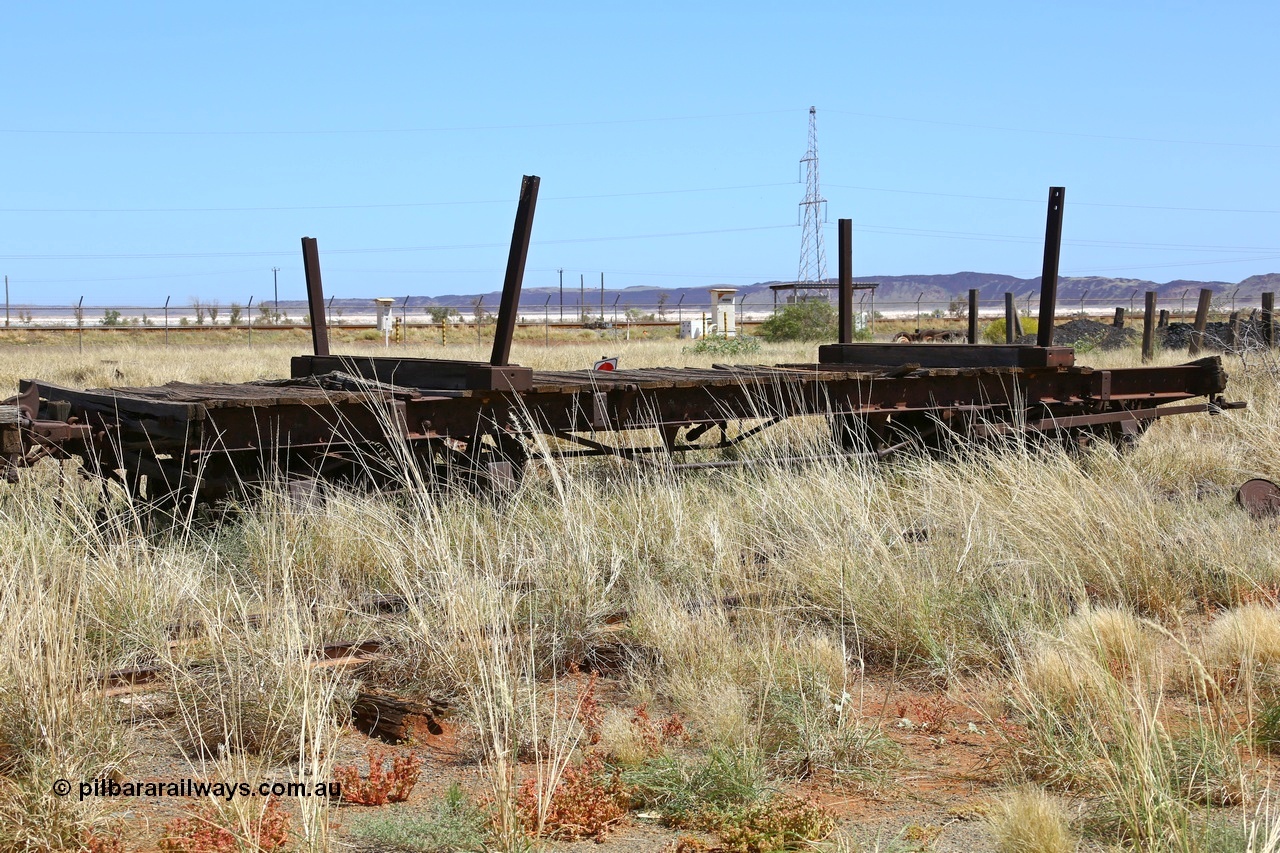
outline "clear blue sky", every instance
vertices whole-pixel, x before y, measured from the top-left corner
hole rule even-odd
[[[0,272],[9,274],[14,302],[155,305],[196,295],[224,303],[271,297],[271,266],[280,266],[281,299],[303,297],[299,236],[318,237],[328,293],[344,297],[489,291],[499,287],[521,174],[539,174],[542,182],[526,287],[605,276],[609,287],[705,285],[795,278],[801,237],[797,214],[809,105],[818,107],[822,185],[829,204],[828,269],[834,275],[836,218],[855,220],[855,271],[862,276],[978,270],[1033,277],[1039,270],[1045,198],[1049,185],[1067,186],[1063,274],[1228,280],[1280,269],[1280,122],[1277,118],[1279,4],[1140,2],[1023,3],[454,4],[428,3],[124,3],[4,4],[0,101]]]

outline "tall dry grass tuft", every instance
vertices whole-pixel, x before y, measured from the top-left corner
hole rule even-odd
[[[1083,610],[1064,622],[1062,630],[1064,640],[1074,647],[1087,653],[1101,666],[1116,675],[1132,674],[1154,678],[1159,661],[1159,635],[1146,626],[1130,611],[1116,607],[1102,607]]]
[[[7,543],[0,567],[0,778],[0,847],[7,849],[77,849],[86,833],[105,816],[100,803],[81,803],[73,796],[55,796],[54,782],[99,778],[117,773],[128,757],[121,720],[93,686],[92,674],[104,659],[92,640],[97,627],[90,618],[89,599],[99,567],[96,557],[115,546],[110,536],[92,528],[76,533],[75,522],[90,516],[85,491],[68,486],[56,499],[37,482],[27,482],[0,497],[0,539]]]
[[[251,516],[241,521],[227,550],[239,558],[235,580],[220,598],[206,598],[187,615],[204,629],[194,667],[184,650],[168,656],[175,713],[172,730],[196,777],[317,783],[331,780],[338,735],[349,718],[356,684],[340,670],[316,665],[315,651],[335,639],[358,643],[369,636],[370,624],[352,616],[353,587],[346,565],[316,560],[314,547],[351,550],[363,540],[361,529],[331,523],[343,511],[340,503],[325,506],[331,535],[316,542],[299,509],[281,491],[268,491]],[[330,802],[324,797],[298,796],[293,804],[298,845],[309,851],[332,850]],[[253,838],[267,816],[263,802],[239,799],[216,805],[219,822],[242,838]],[[227,532],[216,529],[209,534],[218,542]]]
[[[457,541],[447,538],[439,515],[396,533],[418,559],[391,568],[392,579],[410,602],[408,627],[429,653],[438,657],[474,732],[495,813],[495,840],[504,850],[521,850],[529,843],[516,801],[520,786],[519,765],[522,757],[534,761],[539,797],[537,836],[546,818],[551,796],[581,736],[581,725],[575,725],[578,707],[571,707],[567,721],[555,711],[563,705],[555,683],[549,690],[538,683],[538,644],[556,644],[557,631],[536,631],[545,617],[524,561],[503,562],[502,544],[491,537],[471,537],[465,554],[450,553]]]
[[[999,801],[994,812],[988,819],[999,853],[1069,853],[1076,849],[1076,839],[1070,828],[1066,809],[1060,800],[1035,787],[1025,787],[1011,792]]]
[[[1261,691],[1273,698],[1279,685],[1280,669],[1280,609],[1251,602],[1224,612],[1210,623],[1203,636],[1201,654],[1205,669],[1222,688],[1242,691],[1251,698]]]
[[[1270,691],[1276,618],[1257,602],[1280,588],[1280,544],[1266,525],[1230,508],[1231,491],[1244,477],[1280,475],[1280,397],[1273,377],[1232,368],[1232,396],[1250,399],[1253,408],[1223,417],[1181,417],[1157,423],[1134,452],[1067,453],[1045,443],[1018,441],[908,454],[878,464],[859,458],[798,465],[775,457],[831,453],[830,431],[823,418],[798,419],[733,450],[701,450],[697,459],[770,459],[747,469],[683,473],[610,461],[560,462],[542,440],[538,460],[516,493],[497,500],[431,489],[400,448],[388,448],[403,474],[397,494],[368,495],[335,489],[303,508],[278,487],[212,522],[194,514],[165,529],[148,528],[116,489],[106,495],[48,466],[0,494],[0,574],[0,758],[14,782],[3,844],[65,846],[104,816],[46,797],[48,774],[97,774],[128,763],[119,708],[75,687],[91,672],[137,663],[171,662],[178,714],[167,723],[175,740],[188,747],[192,772],[326,778],[345,682],[307,665],[308,650],[327,641],[385,637],[395,650],[376,675],[408,691],[451,699],[472,729],[499,819],[499,844],[515,850],[527,843],[515,809],[519,758],[528,756],[548,793],[582,742],[576,692],[553,678],[584,662],[607,668],[621,691],[685,718],[695,747],[739,756],[776,780],[823,773],[865,784],[896,760],[865,697],[869,678],[908,677],[944,683],[979,676],[1013,680],[1011,709],[1027,731],[1014,745],[1022,772],[1048,786],[1096,796],[1086,824],[1108,842],[1186,849],[1204,810],[1254,802],[1248,753],[1201,694],[1166,682],[1160,646],[1190,647],[1225,688]],[[135,347],[104,352],[132,382],[235,380],[280,374],[293,347],[280,346],[210,364],[205,351],[174,347],[163,365]],[[72,384],[112,384],[116,367],[31,350],[12,369]],[[294,805],[309,850],[332,848],[326,804],[311,799]],[[581,367],[600,354],[593,342],[527,353],[538,367]],[[678,344],[626,349],[626,366],[682,362]],[[387,591],[409,599],[407,614],[375,618],[358,601]],[[1170,640],[1167,634],[1221,606],[1199,646]],[[770,348],[758,361],[801,361],[812,352]],[[174,621],[200,628],[176,645],[166,629]],[[442,350],[420,343],[405,353],[440,356]]]
[[[1093,833],[1154,849],[1185,850],[1215,849],[1206,839],[1214,827],[1208,809],[1249,807],[1256,799],[1256,767],[1243,761],[1240,735],[1233,733],[1212,707],[1192,704],[1189,715],[1171,716],[1169,687],[1161,676],[1163,667],[1149,662],[1139,667],[1129,654],[1134,647],[1132,632],[1142,627],[1131,616],[1112,613],[1100,619],[1094,611],[1065,624],[1063,633],[1074,639],[1044,638],[1019,654],[1010,701],[1015,718],[1025,726],[1025,734],[1009,738],[1018,773],[1052,788],[1089,796],[1091,804],[1084,821]],[[1102,657],[1103,636],[1127,638],[1118,647],[1125,655],[1118,666],[1115,657]],[[1119,630],[1083,630],[1089,622]]]

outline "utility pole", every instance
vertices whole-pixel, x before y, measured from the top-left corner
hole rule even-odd
[[[808,150],[800,162],[805,171],[806,192],[804,199],[800,204],[803,228],[799,267],[797,277],[797,290],[805,285],[822,284],[826,275],[825,256],[823,244],[822,227],[826,201],[821,195],[819,184],[816,118],[816,107],[811,107],[809,113]]]
[[[279,267],[272,267],[273,277],[273,290],[274,294],[273,305],[273,325],[279,322],[278,284],[278,277]]]
[[[562,324],[564,320],[564,315],[563,310],[564,306],[563,301],[564,296],[563,291],[563,274],[564,270],[562,268],[558,270],[559,278],[559,319]]]

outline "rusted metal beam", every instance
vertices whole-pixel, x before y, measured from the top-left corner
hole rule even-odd
[[[839,342],[843,344],[853,343],[852,268],[852,219],[838,219],[838,276],[839,288],[838,292]]]
[[[979,291],[976,289],[970,289],[968,293],[968,333],[967,338],[969,344],[976,344],[978,337],[978,321]]]
[[[314,355],[325,356],[330,354],[324,297],[316,238],[304,237],[301,239],[305,277],[308,297]]]
[[[490,362],[491,366],[502,367],[510,364],[510,351],[518,313],[519,301],[527,258],[540,178],[527,175],[522,178],[521,188],[495,331],[495,337]]]
[[[1017,313],[1013,292],[1005,292],[1005,342],[1010,345],[1015,343],[1017,331]]]
[[[1207,288],[1200,290],[1192,334],[1189,345],[1189,355],[1194,356],[1199,354],[1203,350],[1205,332],[1210,304],[1213,291]]]
[[[1049,191],[1041,282],[1041,294],[1039,312],[1039,325],[1037,333],[1037,345],[1041,347],[1052,346],[1056,305],[1065,191],[1064,187],[1051,187]]]

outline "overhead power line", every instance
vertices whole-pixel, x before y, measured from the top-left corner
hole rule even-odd
[[[233,257],[278,257],[296,255],[295,251],[222,251],[217,252],[130,253],[116,254],[99,253],[83,254],[44,254],[0,255],[0,260],[103,260],[130,259],[134,260]],[[632,240],[785,229],[796,228],[796,224],[778,225],[626,235],[572,238],[533,241],[533,245],[548,245]],[[477,243],[445,245],[343,249],[325,249],[324,255],[394,253],[492,248],[505,248],[505,243]]]
[[[1038,244],[1042,242],[1042,235],[1020,235],[913,228],[866,223],[854,223],[856,228],[864,232],[889,234],[901,236],[940,237],[951,239],[969,239],[985,242],[1009,242]],[[1231,252],[1251,251],[1280,252],[1280,248],[1275,247],[1184,244],[1131,241],[1116,241],[1092,239],[1063,240],[1064,245],[1087,247],[1163,251]]]
[[[829,187],[877,192],[979,200],[1045,204],[1043,199],[992,196],[912,190],[893,188],[833,184],[827,183]],[[1072,206],[1157,210],[1227,213],[1268,214],[1280,214],[1280,209],[1211,208],[1206,207],[1146,205],[1118,203],[1071,201]]]
[[[496,199],[389,203],[279,206],[136,208],[0,208],[0,212],[9,213],[168,213],[191,212],[259,212],[315,210],[382,209],[498,204],[510,204],[516,199],[510,198]],[[584,200],[726,191],[793,186],[795,181],[759,184],[711,187],[545,197],[541,201]]]
[[[0,133],[31,135],[181,136],[275,136],[413,134],[501,130],[519,130],[673,122],[762,116],[801,112],[797,109],[772,110],[714,114],[536,123],[396,128],[266,129],[194,130],[166,129],[141,130],[137,129],[120,129],[112,130],[73,128],[0,128]]]
[[[402,209],[514,203],[513,197],[492,199],[303,205],[200,207],[150,207],[128,208],[95,207],[73,208],[0,208],[0,213],[166,213],[273,212],[321,210]],[[752,184],[557,196],[545,197],[543,201],[568,201],[721,192],[795,186],[795,181]],[[827,187],[873,192],[990,201],[1043,204],[1043,199],[1010,197],[825,183]],[[1092,202],[1075,200],[1072,206],[1221,213],[1264,214],[1280,214],[1280,209],[1199,207],[1194,206],[1133,204],[1110,202]]]
[[[1278,144],[1206,140],[1196,140],[1120,135],[1097,134],[1035,128],[1025,128],[958,122],[912,117],[868,113],[824,108],[824,112],[865,118],[975,129],[1104,140],[1189,145],[1269,149],[1280,148]]]

